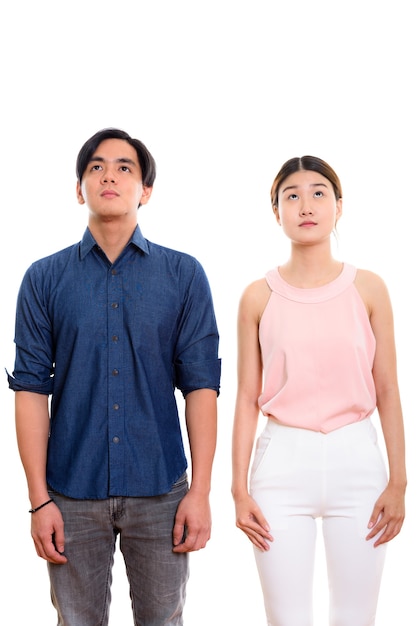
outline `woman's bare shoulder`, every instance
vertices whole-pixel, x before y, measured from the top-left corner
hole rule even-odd
[[[386,285],[384,281],[381,276],[369,270],[365,269],[357,269],[355,281],[356,286],[359,288],[368,289],[366,290],[386,291]]]
[[[370,313],[375,307],[379,305],[381,306],[389,302],[389,296],[386,284],[381,276],[369,270],[363,269],[357,269],[357,271],[354,283],[360,294],[366,306]]]
[[[271,295],[271,290],[265,278],[261,278],[254,281],[245,288],[241,297],[240,304],[240,308],[241,312],[245,312],[250,314],[259,320]]]
[[[242,299],[249,301],[254,301],[264,300],[270,296],[271,290],[265,278],[260,278],[250,283],[244,290],[242,295]]]

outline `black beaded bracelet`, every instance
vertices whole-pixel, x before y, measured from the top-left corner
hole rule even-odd
[[[45,506],[54,501],[52,500],[54,499],[49,499],[49,500],[45,502],[39,506],[35,508],[29,510],[29,513],[33,514]]]

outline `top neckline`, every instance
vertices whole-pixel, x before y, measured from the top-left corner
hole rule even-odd
[[[277,293],[288,299],[299,302],[321,302],[332,298],[343,292],[349,285],[353,283],[357,271],[355,267],[347,263],[343,263],[342,270],[338,276],[330,282],[318,287],[307,288],[295,287],[283,279],[277,267],[267,272],[266,279],[272,291]]]

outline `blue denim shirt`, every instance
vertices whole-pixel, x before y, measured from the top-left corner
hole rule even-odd
[[[52,395],[47,465],[47,483],[55,490],[69,497],[80,499],[102,499],[112,496],[152,496],[168,492],[187,467],[174,388],[180,389],[184,396],[195,389],[210,388],[219,392],[220,377],[219,340],[210,289],[206,276],[199,262],[191,256],[148,242],[137,226],[129,243],[116,261],[110,263],[87,229],[81,242],[34,263],[26,272],[18,296],[15,337],[16,357],[13,375],[8,377],[10,389]]]

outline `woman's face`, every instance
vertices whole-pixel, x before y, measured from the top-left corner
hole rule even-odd
[[[278,191],[278,205],[275,209],[276,217],[284,232],[292,241],[309,244],[330,236],[342,212],[342,199],[337,200],[331,182],[325,177],[315,171],[307,170],[301,170],[290,175],[281,184]]]

